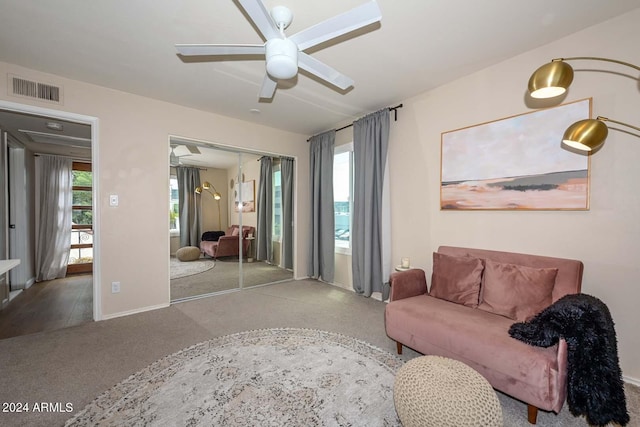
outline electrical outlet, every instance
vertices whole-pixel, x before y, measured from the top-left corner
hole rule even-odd
[[[119,293],[120,291],[120,282],[112,282],[112,293]]]
[[[109,205],[112,207],[117,207],[119,204],[119,200],[118,195],[114,194],[113,194],[109,196]]]

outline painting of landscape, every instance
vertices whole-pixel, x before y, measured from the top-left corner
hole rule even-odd
[[[591,98],[555,107],[515,116],[479,125],[442,133],[441,144],[441,210],[587,210],[589,206],[589,156],[569,151],[561,146],[562,135],[568,126],[579,120],[589,118],[591,113]]]

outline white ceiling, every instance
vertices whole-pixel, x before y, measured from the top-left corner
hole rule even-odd
[[[296,79],[280,84],[272,102],[258,102],[257,96],[264,73],[264,61],[183,61],[177,56],[174,43],[262,43],[261,39],[234,0],[0,0],[3,20],[0,29],[0,60],[49,73],[266,125],[306,135],[311,135],[351,121],[369,112],[401,102],[405,99],[610,18],[639,7],[638,0],[538,0],[534,2],[507,0],[378,0],[382,13],[382,21],[337,42],[327,43],[309,53],[355,80],[355,88],[342,93],[302,73]],[[266,8],[284,4],[293,11],[294,20],[287,31],[289,35],[361,4],[368,0],[264,0]],[[585,52],[559,52],[559,56],[589,53]],[[523,90],[528,76],[513,77],[523,80]],[[250,109],[260,109],[260,114],[252,113]]]

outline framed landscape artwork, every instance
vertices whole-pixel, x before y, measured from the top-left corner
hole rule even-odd
[[[591,98],[465,128],[441,133],[441,210],[589,210],[589,198],[590,157],[570,151],[562,147],[562,137],[567,127],[579,120],[590,118],[591,114]]]
[[[255,180],[251,180],[240,183],[235,183],[234,188],[234,211],[238,213],[241,209],[244,212],[255,212]],[[240,200],[240,193],[242,193],[242,200]]]

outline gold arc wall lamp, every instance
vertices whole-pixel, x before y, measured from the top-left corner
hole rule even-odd
[[[528,89],[531,97],[539,99],[555,97],[564,94],[572,82],[574,74],[573,68],[564,61],[575,60],[592,60],[609,62],[624,65],[640,71],[640,66],[626,62],[613,59],[597,57],[571,57],[569,58],[557,58],[537,69],[531,76],[528,83]],[[579,121],[571,125],[565,132],[563,138],[563,143],[575,149],[590,152],[603,145],[608,133],[608,127],[604,122],[610,122],[625,126],[640,131],[640,128],[619,121],[599,116],[595,119],[588,119]]]
[[[565,62],[571,60],[595,60],[616,63],[630,67],[640,71],[640,66],[635,65],[630,63],[613,59],[594,57],[572,57],[568,58],[555,58],[550,62],[540,67],[531,75],[528,85],[530,95],[534,98],[549,98],[558,96],[564,93],[572,83],[574,74],[573,69],[570,65]]]
[[[195,190],[195,194],[201,195],[203,191],[209,192],[214,199],[217,203],[218,211],[218,217],[219,223],[218,230],[222,230],[221,225],[221,216],[220,203],[221,195],[215,188],[212,184],[207,181],[204,181],[201,186],[197,186]],[[213,189],[213,191],[210,190]]]
[[[595,150],[603,144],[608,134],[608,127],[604,122],[609,122],[627,126],[640,132],[640,128],[618,121],[601,116],[599,116],[595,119],[587,119],[576,122],[567,128],[563,136],[563,143],[573,148],[583,151],[589,152]]]

